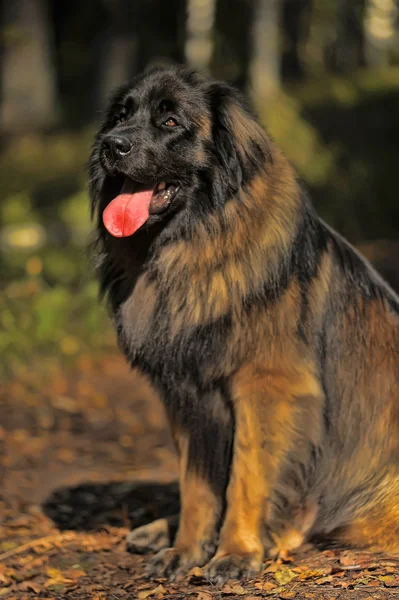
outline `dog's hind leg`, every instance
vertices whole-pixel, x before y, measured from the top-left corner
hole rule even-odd
[[[398,479],[395,483],[387,488],[390,492],[392,499],[383,505],[372,507],[366,516],[355,519],[352,523],[342,527],[332,532],[329,536],[352,546],[363,548],[375,552],[385,552],[399,556],[399,492]]]
[[[137,554],[145,554],[159,551],[165,548],[173,545],[178,525],[179,515],[177,514],[166,518],[162,518],[136,528],[129,533],[126,538],[126,543],[128,551]]]

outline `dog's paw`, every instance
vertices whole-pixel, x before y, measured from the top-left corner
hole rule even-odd
[[[144,554],[157,552],[166,547],[170,547],[173,541],[171,532],[173,523],[171,519],[159,519],[151,523],[144,525],[133,530],[127,535],[126,539],[127,551],[137,554]]]
[[[262,559],[259,555],[251,554],[242,555],[236,554],[227,554],[229,555],[215,556],[204,569],[204,577],[209,580],[214,584],[220,585],[230,579],[238,579],[251,577],[259,573],[262,567]]]
[[[280,559],[284,561],[291,561],[292,552],[301,547],[305,539],[303,533],[293,528],[284,532],[282,535],[278,536],[274,534],[272,536],[274,544],[268,551],[267,553],[269,557],[275,560]]]
[[[196,551],[185,550],[181,550],[177,548],[165,548],[156,554],[151,560],[147,566],[146,571],[146,575],[151,578],[158,577],[166,577],[173,578],[173,576],[179,574],[184,574],[193,567],[197,566],[202,567],[210,557],[200,550]]]

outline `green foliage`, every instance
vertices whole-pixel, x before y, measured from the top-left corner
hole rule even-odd
[[[58,285],[51,287],[46,284],[41,277],[33,276],[9,285],[0,296],[0,355],[2,359],[0,366],[0,376],[14,376],[29,363],[51,359],[74,360],[82,354],[94,354],[104,352],[114,346],[114,335],[104,308],[98,305],[96,283],[88,282],[78,290],[74,291],[64,286]]]
[[[350,77],[325,76],[291,87],[281,94],[267,111],[262,112],[262,117],[274,137],[297,168],[302,179],[308,188],[319,212],[328,222],[355,243],[383,238],[396,239],[399,232],[399,205],[397,201],[397,141],[399,137],[399,67],[392,67],[385,69],[359,71]]]
[[[88,252],[91,225],[89,217],[89,202],[86,190],[85,164],[88,157],[92,131],[15,139],[0,159],[0,191],[2,198],[0,209],[0,273],[2,289],[0,293],[0,376],[15,376],[25,365],[50,360],[75,361],[81,354],[103,352],[115,345],[114,336],[105,309],[98,303],[96,283],[91,279],[92,273]]]

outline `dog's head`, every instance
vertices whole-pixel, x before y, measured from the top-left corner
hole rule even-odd
[[[237,92],[225,84],[208,80],[195,71],[181,67],[153,69],[139,76],[130,84],[119,89],[114,96],[106,113],[105,120],[97,135],[89,164],[93,205],[99,214],[100,222],[115,238],[133,235],[137,229],[162,221],[167,224],[189,213],[203,214],[224,205],[239,189],[247,184],[264,166],[269,147],[267,137]]]

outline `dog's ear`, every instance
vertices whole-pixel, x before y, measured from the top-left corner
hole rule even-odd
[[[250,180],[264,165],[266,157],[270,154],[268,138],[265,132],[261,127],[241,96],[238,92],[226,84],[214,81],[209,88],[209,96],[213,122],[212,132],[215,151],[230,193],[236,193],[240,187]]]

